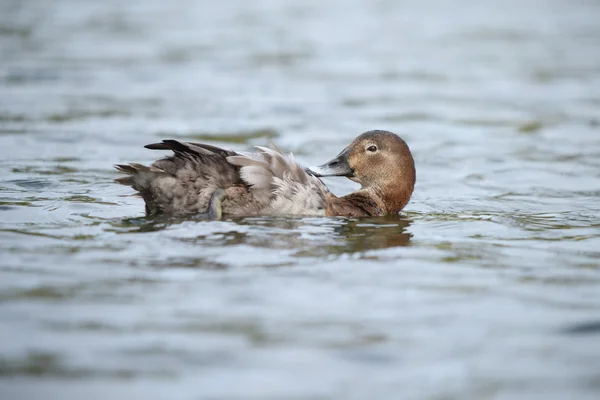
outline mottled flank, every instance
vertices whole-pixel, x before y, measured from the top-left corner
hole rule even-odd
[[[173,215],[190,215],[211,212],[215,215],[281,215],[285,214],[308,215],[325,215],[324,198],[328,191],[325,185],[317,178],[308,174],[295,161],[291,154],[287,157],[278,150],[258,147],[259,153],[240,153],[205,144],[180,142],[175,140],[165,140],[161,143],[146,145],[148,149],[165,150],[172,150],[175,155],[154,162],[150,167],[134,163],[115,167],[129,176],[116,179],[119,183],[129,185],[138,191],[146,203],[146,212],[150,215],[163,213]],[[209,210],[211,198],[216,190],[223,190],[224,194],[220,193]]]

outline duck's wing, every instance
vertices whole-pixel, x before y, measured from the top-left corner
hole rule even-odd
[[[147,214],[153,214],[163,212],[176,215],[181,215],[205,212],[213,192],[219,188],[225,189],[235,185],[244,185],[239,175],[239,168],[227,162],[227,157],[236,156],[236,152],[205,144],[180,142],[176,140],[164,140],[160,143],[148,144],[146,148],[156,150],[172,150],[175,155],[155,161],[150,167],[135,163],[116,165],[116,169],[128,175],[115,180],[120,183],[131,186],[138,191],[145,201]]]
[[[233,151],[202,143],[186,142],[182,142],[175,140],[164,140],[160,143],[149,144],[143,147],[154,150],[172,150],[177,155],[190,155],[194,157],[200,157],[205,156],[212,157],[216,155],[223,157],[236,155],[237,153]]]
[[[287,157],[278,148],[272,149],[257,146],[259,153],[240,153],[226,157],[228,162],[240,168],[240,176],[256,199],[269,199],[262,213],[270,214],[317,215],[325,215],[325,197],[328,192],[327,188],[320,179],[307,173],[295,160],[291,152]]]

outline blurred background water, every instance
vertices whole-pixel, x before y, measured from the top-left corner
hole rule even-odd
[[[600,384],[600,2],[594,0],[468,1],[361,0],[341,1],[161,1],[3,0],[0,6],[0,398],[4,399],[62,398],[267,399],[598,399]],[[240,150],[273,142],[308,166],[331,158],[363,130],[390,129],[408,141],[416,158],[418,181],[412,201],[400,216],[364,219],[255,217],[212,222],[195,219],[144,218],[142,202],[131,189],[115,184],[112,164],[131,161],[148,163],[161,155],[141,147],[164,138],[201,141]],[[356,189],[351,181],[330,178],[327,182],[338,195]]]

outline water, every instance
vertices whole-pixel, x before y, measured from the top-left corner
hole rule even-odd
[[[63,398],[268,399],[596,399],[600,390],[600,201],[600,3],[593,1],[308,1],[138,2],[65,0],[50,2],[4,0],[0,6],[0,394],[3,399]],[[414,197],[402,215],[370,219],[254,217],[213,222],[196,219],[144,218],[142,201],[127,188],[115,184],[112,164],[134,161],[148,163],[160,155],[141,146],[164,138],[203,141],[239,150],[274,142],[309,166],[330,159],[361,132],[374,128],[396,131],[410,144],[416,159],[418,180]],[[357,188],[351,181],[330,178],[327,182],[338,195]]]

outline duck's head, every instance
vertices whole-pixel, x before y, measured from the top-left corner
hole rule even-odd
[[[405,141],[392,132],[380,130],[374,130],[363,133],[359,136],[336,157],[322,165],[308,168],[310,172],[317,177],[338,176],[344,176],[361,184],[362,188],[377,194],[389,207],[402,209],[409,199],[413,191],[416,178],[414,160],[410,150]]]

